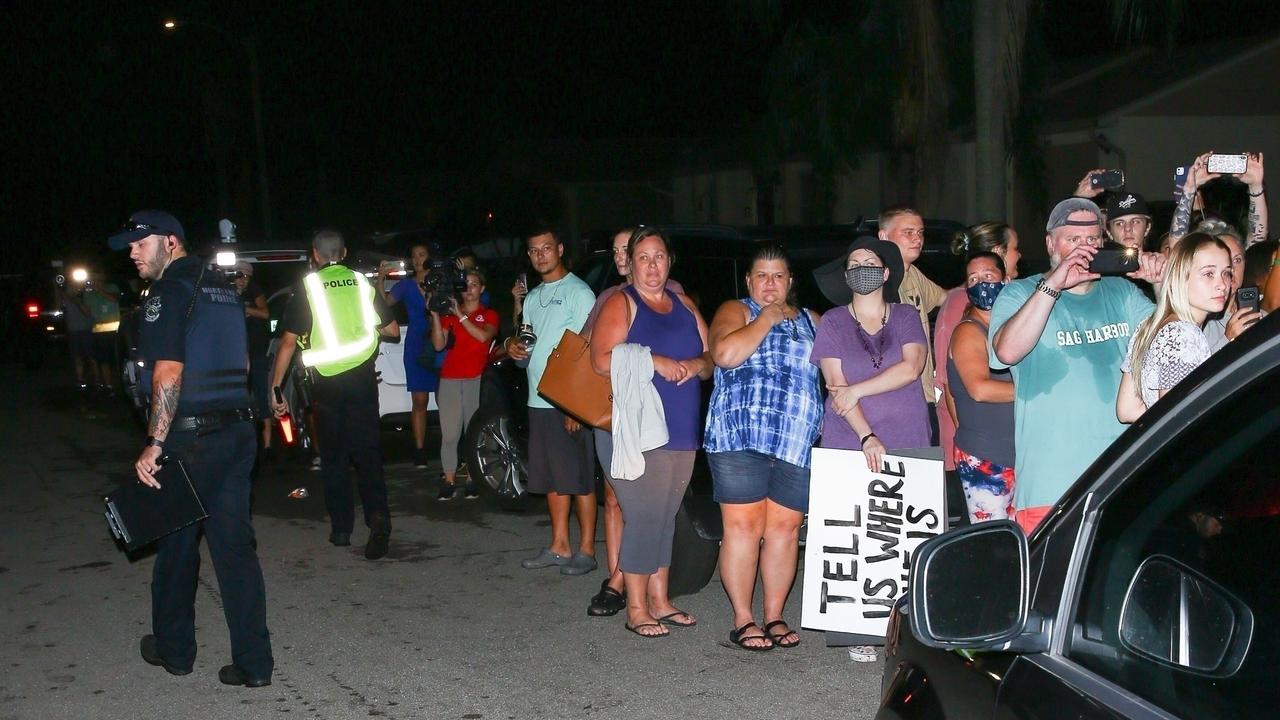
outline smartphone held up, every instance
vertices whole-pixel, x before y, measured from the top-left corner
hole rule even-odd
[[[1110,169],[1091,174],[1089,178],[1090,185],[1093,189],[1102,190],[1113,190],[1121,188],[1125,185],[1125,180],[1123,171],[1118,169]]]
[[[1258,312],[1260,308],[1260,301],[1259,288],[1255,286],[1247,286],[1238,288],[1236,295],[1237,308],[1241,311],[1254,312]]]
[[[1089,272],[1107,276],[1122,275],[1139,270],[1139,251],[1135,248],[1109,245],[1097,250],[1090,263]]]
[[[1248,155],[1243,153],[1237,154],[1211,154],[1206,161],[1207,172],[1222,175],[1236,175],[1243,174],[1248,168]]]

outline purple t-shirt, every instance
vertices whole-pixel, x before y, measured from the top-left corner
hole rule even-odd
[[[879,368],[875,368],[870,354],[862,341],[848,306],[841,305],[824,313],[816,335],[810,360],[815,366],[824,358],[839,358],[844,376],[849,385],[866,381],[902,361],[904,344],[919,344],[928,353],[928,344],[916,308],[903,304],[890,304],[887,324],[878,334],[863,338],[873,351],[884,354]],[[926,405],[917,381],[892,391],[864,398],[859,403],[872,430],[888,449],[922,448],[930,446],[930,426]],[[820,447],[861,450],[859,438],[847,421],[834,413],[828,397],[825,406]]]

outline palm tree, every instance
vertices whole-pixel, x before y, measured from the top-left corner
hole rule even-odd
[[[885,202],[911,202],[945,160],[946,130],[948,125],[949,85],[937,7],[932,0],[856,3],[852,12],[834,11],[827,15],[786,18],[781,2],[762,0],[754,5],[763,30],[779,39],[766,71],[767,112],[756,135],[757,177],[792,153],[804,153],[814,165],[818,206],[832,203],[835,178],[853,169],[860,155],[875,150],[889,150],[892,181],[883,191]]]
[[[975,144],[975,181],[977,217],[981,219],[1001,219],[1006,217],[1007,164],[1010,155],[1009,140],[1019,112],[1023,57],[1026,36],[1028,9],[1027,0],[973,0],[973,29]]]

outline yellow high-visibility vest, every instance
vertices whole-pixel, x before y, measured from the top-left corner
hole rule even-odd
[[[302,351],[302,361],[305,366],[314,368],[322,376],[331,377],[360,365],[370,358],[377,349],[379,318],[374,304],[375,290],[361,274],[341,265],[333,264],[304,277],[304,286],[312,315],[312,325],[309,348]]]

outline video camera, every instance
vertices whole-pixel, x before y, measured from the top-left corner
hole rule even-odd
[[[429,311],[444,314],[451,310],[450,299],[456,299],[460,304],[467,285],[466,271],[458,266],[457,262],[452,256],[441,259],[432,259],[427,262],[427,271],[421,286]]]

